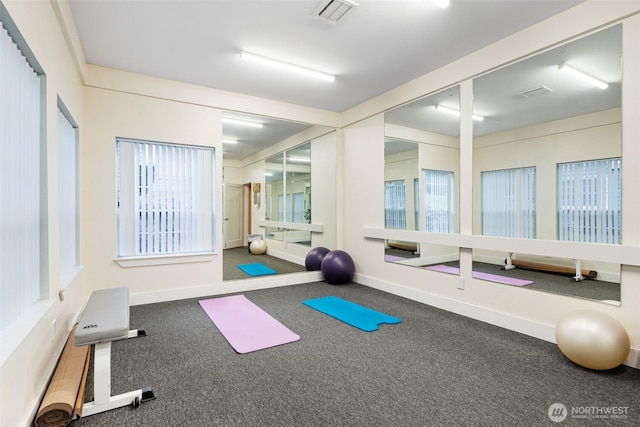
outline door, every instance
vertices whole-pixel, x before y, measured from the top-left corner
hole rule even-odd
[[[229,184],[225,184],[224,199],[224,215],[223,232],[225,245],[223,246],[226,249],[244,246],[243,235],[243,195],[242,185]]]

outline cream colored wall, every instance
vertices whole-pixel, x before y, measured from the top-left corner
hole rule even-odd
[[[94,88],[86,88],[85,93],[86,130],[82,138],[83,146],[80,157],[83,207],[82,215],[86,224],[83,234],[83,246],[87,265],[86,286],[89,292],[97,289],[127,286],[131,295],[150,293],[157,294],[206,287],[222,282],[222,260],[218,254],[211,260],[168,265],[124,267],[114,261],[117,254],[116,243],[115,142],[117,137],[121,137],[152,141],[212,147],[216,148],[216,183],[222,183],[222,175],[220,154],[221,128],[221,111],[213,108]],[[221,185],[217,184],[216,207],[222,207]],[[221,253],[223,244],[222,239],[218,237],[215,242],[215,252]],[[216,222],[216,236],[221,236],[221,221],[219,216]]]
[[[333,250],[337,247],[336,236],[337,209],[336,202],[336,189],[338,185],[336,173],[336,149],[337,133],[333,131],[312,140],[312,161],[311,165],[312,181],[311,193],[312,203],[312,223],[323,224],[323,233],[312,233],[312,247],[326,247]]]
[[[2,355],[0,369],[0,426],[16,426],[27,425],[32,421],[51,374],[70,330],[82,305],[84,294],[85,267],[81,267],[72,275],[62,279],[59,267],[58,196],[57,115],[57,97],[59,96],[79,126],[81,135],[85,128],[81,83],[56,17],[59,12],[49,1],[3,1],[4,6],[46,73],[46,130],[48,211],[48,268],[47,297],[36,306],[35,310],[22,318],[0,337]],[[58,290],[63,290],[64,300],[58,298]],[[85,255],[81,253],[81,263],[85,262]]]

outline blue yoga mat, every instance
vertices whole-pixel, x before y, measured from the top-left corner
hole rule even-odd
[[[379,324],[397,324],[402,320],[374,310],[348,301],[335,296],[326,296],[302,301],[302,303],[310,307],[330,316],[350,325],[367,332],[371,332],[377,330]]]
[[[247,274],[251,276],[256,276],[276,274],[278,273],[276,271],[260,263],[253,263],[249,264],[237,264],[238,268]]]

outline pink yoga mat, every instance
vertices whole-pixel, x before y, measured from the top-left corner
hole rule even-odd
[[[200,300],[199,303],[203,309],[230,344],[237,352],[242,354],[293,342],[297,341],[301,338],[242,295],[236,295],[204,300]]]
[[[479,279],[487,280],[505,284],[515,285],[516,286],[523,286],[528,285],[533,283],[533,281],[527,280],[518,279],[505,276],[491,274],[473,271],[472,273],[472,277]],[[443,272],[451,274],[459,274],[459,268],[445,265],[434,265],[426,267],[426,269]]]

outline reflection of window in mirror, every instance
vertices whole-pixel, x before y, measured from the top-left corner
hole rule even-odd
[[[311,223],[311,144],[308,142],[301,145],[285,151],[269,158],[265,161],[265,220],[294,223]],[[266,227],[266,238],[311,246],[311,232],[280,227]]]
[[[620,244],[622,232],[621,216],[622,118],[621,112],[622,60],[621,25],[615,25],[473,79],[473,113],[483,119],[473,121],[473,233],[484,235],[613,244]],[[573,276],[582,281],[578,269],[583,268],[597,273],[595,280],[585,280],[578,285],[565,278],[563,285],[538,289],[595,299],[614,299],[619,293],[620,264],[586,260],[577,260],[512,253],[514,259],[549,267],[575,269]],[[474,270],[484,263],[500,269],[511,256],[506,247],[504,252],[473,250]],[[602,293],[580,294],[565,287],[570,285],[587,289],[591,287],[612,288],[611,298],[602,298]],[[567,73],[568,69],[578,69],[602,81],[596,85]]]
[[[558,240],[600,243],[621,244],[621,158],[610,159],[565,163],[557,165],[557,182]]]
[[[444,171],[425,169],[423,170],[425,187],[424,195],[425,215],[425,231],[430,232],[448,233],[455,232],[454,223],[455,223],[454,184],[454,173],[451,171]]]
[[[285,210],[288,222],[299,223],[311,222],[311,209],[310,205],[311,183],[311,143],[308,142],[286,151],[285,156],[285,165],[286,187],[287,197]],[[311,246],[311,232],[304,230],[294,230],[292,229],[287,231],[287,242],[301,244],[307,246]]]
[[[536,167],[486,171],[481,172],[481,195],[482,235],[492,236],[522,238],[535,238],[536,212],[535,198],[536,188]]]

